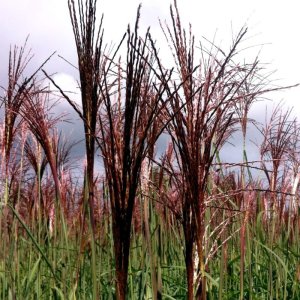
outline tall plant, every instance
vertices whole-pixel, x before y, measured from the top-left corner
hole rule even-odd
[[[236,37],[227,55],[216,46],[212,45],[211,50],[200,49],[199,63],[196,62],[196,49],[191,29],[187,33],[182,27],[177,5],[175,0],[174,5],[175,9],[171,6],[172,27],[167,25],[163,29],[171,49],[179,76],[179,82],[174,80],[168,90],[169,94],[173,90],[174,96],[170,98],[170,117],[171,121],[168,130],[173,142],[173,147],[178,164],[180,181],[178,195],[181,201],[182,213],[182,223],[185,240],[185,252],[188,289],[187,299],[193,299],[195,290],[197,299],[206,299],[206,267],[205,230],[206,194],[210,171],[212,164],[217,152],[220,148],[235,122],[235,107],[242,98],[254,96],[262,92],[252,89],[246,92],[243,86],[248,78],[254,76],[257,70],[256,63],[250,64],[235,64],[234,57],[237,53],[237,48],[246,33],[247,29],[242,29]],[[194,269],[198,268],[194,261],[194,250],[199,260],[199,271],[197,278],[194,278]],[[172,172],[178,173],[173,165]]]
[[[148,31],[143,39],[138,36],[138,25],[140,13],[139,7],[135,27],[133,33],[128,27],[127,36],[127,56],[124,68],[118,63],[117,72],[117,80],[112,79],[112,83],[108,82],[109,78],[106,73],[104,77],[104,84],[101,88],[103,102],[100,109],[99,122],[99,145],[104,161],[105,172],[108,185],[112,214],[112,225],[114,244],[114,250],[116,266],[116,283],[117,299],[122,300],[126,298],[126,290],[128,271],[131,227],[142,164],[146,157],[152,150],[155,143],[163,129],[162,112],[165,108],[167,99],[163,100],[167,80],[169,72],[163,74],[165,80],[158,80],[156,72],[157,58],[151,51],[153,43],[149,43],[150,35]]]
[[[82,112],[78,109],[70,99],[63,93],[65,97],[71,104],[79,114],[83,121],[84,125],[86,156],[86,173],[85,180],[87,187],[87,198],[89,208],[90,218],[93,234],[95,234],[95,226],[94,207],[93,203],[94,199],[94,168],[95,146],[95,140],[97,116],[101,100],[99,85],[101,78],[102,65],[105,60],[102,51],[103,32],[102,27],[102,17],[98,25],[96,18],[97,4],[97,0],[79,1],[75,4],[75,0],[68,0],[69,11],[77,50],[78,62],[78,67],[80,79],[81,98],[82,104]]]
[[[27,50],[27,38],[24,44],[21,48],[15,46],[9,50],[8,74],[8,83],[6,88],[2,87],[4,91],[4,96],[0,98],[1,102],[1,106],[4,105],[4,131],[3,138],[1,142],[5,168],[5,172],[6,180],[8,177],[8,171],[11,153],[13,146],[15,137],[20,128],[23,119],[19,117],[20,109],[26,97],[26,94],[34,89],[34,80],[37,74],[43,66],[47,63],[51,56],[43,62],[39,68],[28,77],[25,76],[25,71],[33,56],[32,52]],[[5,194],[9,194],[7,190]]]

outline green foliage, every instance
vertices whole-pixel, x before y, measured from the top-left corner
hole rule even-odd
[[[38,243],[37,223],[29,229],[18,216],[19,221],[26,231],[20,236],[16,235],[6,239],[1,239],[1,249],[7,250],[1,254],[0,269],[0,299],[92,299],[94,287],[92,285],[92,254],[90,248],[85,249],[80,254],[80,246],[77,239],[70,236],[66,247],[63,226],[57,229],[56,241],[52,239]],[[244,299],[300,299],[299,276],[299,265],[300,251],[299,238],[288,239],[284,234],[277,235],[273,240],[273,245],[269,244],[269,235],[262,223],[261,212],[254,221],[247,224],[247,233],[243,295]],[[182,244],[182,233],[175,224],[167,224],[160,214],[155,209],[155,205],[150,202],[149,212],[152,249],[152,254],[156,261],[156,270],[160,275],[161,279],[162,299],[186,299],[185,265]],[[234,234],[226,243],[222,245],[208,264],[207,283],[207,293],[208,299],[236,299],[240,297],[240,244],[239,234]],[[130,255],[130,262],[128,286],[128,299],[152,299],[151,258],[148,253],[146,239],[141,228],[132,230],[132,245]],[[98,298],[105,299],[114,299],[115,295],[114,281],[115,281],[114,264],[110,222],[110,217],[105,217],[102,225],[105,230],[95,244],[96,260],[95,270],[96,274],[96,290],[101,291]],[[231,223],[228,230],[232,232],[242,225],[237,221]]]

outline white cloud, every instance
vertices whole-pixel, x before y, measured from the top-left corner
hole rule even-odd
[[[75,104],[81,107],[81,100],[80,89],[79,89],[77,81],[70,75],[65,73],[56,73],[52,78],[57,85],[66,93],[71,100],[75,102]],[[60,93],[56,87],[51,83],[50,84],[50,89],[54,91],[55,91],[56,94],[60,96]],[[65,99],[62,99],[61,104],[62,108],[66,106],[69,107],[71,106],[68,103]]]
[[[190,21],[193,26],[193,31],[198,39],[204,36],[211,40],[217,30],[216,42],[222,42],[222,48],[228,49],[232,39],[231,25],[235,34],[246,22],[249,27],[248,41],[243,44],[247,46],[268,43],[263,48],[260,61],[272,63],[266,67],[270,70],[279,70],[273,77],[279,85],[288,85],[300,82],[299,70],[300,66],[299,54],[300,50],[299,27],[300,29],[299,6],[298,1],[294,0],[279,1],[263,0],[244,1],[238,0],[217,0],[211,1],[189,0],[177,0],[183,24],[187,25]],[[31,35],[28,44],[36,55],[31,64],[34,69],[48,56],[55,50],[65,58],[75,64],[77,60],[72,29],[68,12],[67,1],[57,0],[7,0],[0,2],[0,38],[1,42],[0,53],[0,81],[7,73],[6,68],[9,46],[16,43],[21,45],[29,33]],[[150,25],[153,38],[159,40],[160,53],[165,61],[171,56],[159,28],[158,18],[170,21],[169,12],[169,6],[174,1],[164,0],[99,0],[99,14],[104,11],[105,41],[118,43],[122,35],[126,30],[128,23],[134,24],[138,3],[142,3],[140,30],[144,31]],[[71,94],[73,100],[80,104],[80,98],[76,82],[72,76],[76,76],[78,71],[71,69],[62,59],[54,58],[45,68],[50,72],[60,72],[53,77],[64,90],[76,91],[77,95]],[[270,95],[270,98],[279,100],[285,99],[288,106],[294,107],[293,113],[300,116],[300,90],[298,88]],[[264,111],[264,104],[261,109],[257,109],[252,113],[253,117],[261,115]],[[260,46],[244,54],[256,55],[261,48]],[[65,101],[61,109],[69,109]]]

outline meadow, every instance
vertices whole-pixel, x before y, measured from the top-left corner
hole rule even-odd
[[[47,72],[47,64],[51,56],[30,75],[27,70],[34,62],[27,45],[12,47],[9,56],[7,87],[1,87],[0,152],[0,299],[200,299],[300,299],[299,174],[299,123],[284,106],[276,106],[264,125],[248,117],[251,107],[269,93],[288,88],[272,85],[263,64],[257,59],[249,62],[242,57],[243,42],[247,37],[247,28],[242,28],[234,38],[229,49],[222,49],[213,42],[195,40],[191,27],[184,29],[175,0],[170,9],[170,21],[160,24],[167,44],[159,47],[149,29],[142,37],[139,32],[140,6],[135,23],[129,26],[122,39],[113,49],[105,45],[101,15],[96,9],[98,0],[77,1],[69,0],[68,4],[78,58],[77,66],[82,106],[72,100],[72,94],[63,90]],[[58,126],[69,118],[54,108],[59,101],[66,101],[82,121],[84,136],[77,138],[84,140],[85,156],[82,177],[78,178],[77,162],[71,151],[76,144]],[[220,152],[237,132],[242,136],[241,163],[223,161]],[[249,161],[247,157],[247,137],[249,126],[255,126],[261,142],[257,147],[258,161]],[[173,66],[165,66],[158,49],[168,45]],[[169,141],[161,156],[157,156],[158,141],[163,135]],[[95,172],[96,161],[103,163],[103,174]]]

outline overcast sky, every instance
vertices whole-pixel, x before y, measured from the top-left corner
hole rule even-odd
[[[244,24],[249,28],[247,45],[257,46],[251,49],[254,56],[260,51],[261,62],[269,63],[269,71],[277,70],[273,77],[278,85],[290,85],[300,82],[299,72],[300,68],[300,40],[299,36],[300,24],[298,1],[294,0],[279,1],[275,0],[245,0],[177,0],[184,25],[192,24],[194,34],[198,40],[204,36],[211,41],[216,33],[216,43],[221,45],[224,50],[228,49],[233,35],[237,33]],[[15,44],[22,45],[27,35],[30,35],[28,43],[35,55],[30,66],[36,67],[54,51],[76,65],[76,55],[67,4],[67,0],[0,0],[0,85],[4,84],[7,73],[7,65],[9,46]],[[105,42],[118,43],[129,22],[134,23],[137,5],[142,2],[142,14],[140,26],[141,30],[151,26],[152,36],[160,42],[161,53],[168,55],[165,41],[162,37],[158,19],[169,20],[169,8],[171,1],[167,0],[99,0],[98,14],[104,13]],[[51,73],[58,72],[56,79],[67,89],[76,87],[74,79],[77,72],[71,67],[59,58],[55,56],[46,68]],[[270,96],[275,99],[285,99],[288,106],[294,106],[295,115],[300,115],[300,88]],[[264,110],[261,106],[252,113],[261,115]]]
[[[263,48],[261,56],[265,62],[273,62],[269,69],[278,69],[277,78],[282,80],[283,84],[300,81],[299,71],[300,61],[299,57],[300,49],[299,27],[300,28],[299,8],[296,0],[277,1],[261,0],[244,1],[240,0],[213,0],[209,1],[199,0],[178,0],[178,4],[183,20],[186,25],[191,22],[195,35],[199,39],[203,36],[212,39],[216,31],[217,41],[230,42],[232,31],[236,34],[245,23],[249,28],[249,45],[266,44]],[[22,44],[28,34],[30,34],[29,44],[36,56],[33,63],[37,64],[54,51],[70,60],[76,60],[72,29],[70,23],[67,5],[67,0],[0,0],[0,37],[1,41],[0,54],[0,67],[1,74],[6,73],[3,67],[6,63],[10,44]],[[99,0],[99,13],[104,13],[105,37],[106,42],[113,41],[117,43],[125,30],[128,23],[134,21],[137,6],[141,2],[143,6],[142,10],[141,29],[151,26],[154,37],[161,38],[161,33],[159,28],[158,19],[169,19],[169,7],[171,0]],[[71,72],[61,61],[55,60],[47,68],[57,72]]]

